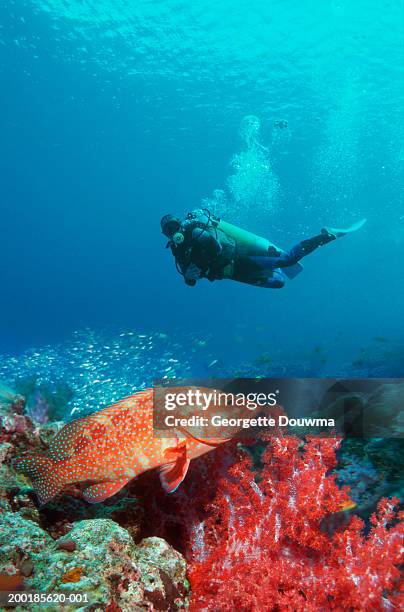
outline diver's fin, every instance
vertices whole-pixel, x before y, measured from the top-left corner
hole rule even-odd
[[[285,267],[281,269],[282,273],[292,280],[293,279],[299,274],[303,271],[303,267],[301,263],[297,261],[297,263],[291,266]]]
[[[344,229],[340,228],[335,228],[327,227],[323,228],[322,233],[327,233],[334,236],[337,238],[341,237],[345,235],[356,231],[363,227],[367,220],[366,218],[361,220]]]
[[[175,459],[159,467],[159,475],[162,486],[167,493],[171,493],[176,490],[184,479],[188,470],[190,461],[187,455],[186,443],[185,441],[176,448],[168,449],[165,452],[166,456],[174,457],[172,458]]]
[[[91,503],[98,503],[104,501],[110,497],[114,495],[120,490],[128,483],[131,478],[126,478],[116,481],[112,481],[97,483],[89,486],[85,488],[82,492],[85,500]]]

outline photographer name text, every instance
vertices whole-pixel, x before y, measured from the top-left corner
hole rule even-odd
[[[176,417],[172,414],[165,416],[164,422],[166,427],[173,428],[180,427],[184,428],[195,427],[214,427],[221,428],[234,427],[246,429],[257,427],[335,427],[335,423],[334,419],[317,418],[290,418],[285,415],[279,415],[275,418],[264,416],[260,416],[248,418],[244,417],[237,418],[225,417],[221,415],[215,415],[208,417],[200,415],[194,415],[187,417]]]

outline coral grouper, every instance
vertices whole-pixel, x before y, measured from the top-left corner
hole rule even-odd
[[[154,437],[153,424],[153,390],[149,389],[135,394],[97,412],[69,423],[65,425],[52,441],[47,456],[36,454],[27,454],[17,459],[14,464],[15,469],[24,473],[30,477],[41,503],[46,503],[70,483],[84,483],[83,494],[86,500],[92,502],[101,502],[117,493],[129,481],[147,470],[159,468],[161,484],[167,492],[174,492],[185,477],[190,460],[211,450],[226,439],[198,439],[185,430],[180,431],[183,437]]]

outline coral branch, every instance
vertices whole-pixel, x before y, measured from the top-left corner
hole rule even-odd
[[[264,464],[259,482],[255,481],[250,460],[245,456],[228,469],[228,478],[222,480],[213,501],[206,507],[207,517],[193,532],[192,560],[189,572],[193,595],[191,610],[305,610],[382,610],[391,605],[400,605],[398,565],[401,557],[403,522],[389,527],[396,517],[394,506],[399,500],[381,500],[377,515],[372,517],[372,529],[366,538],[363,534],[364,524],[358,517],[352,517],[348,525],[331,536],[323,526],[329,516],[334,516],[349,503],[347,490],[338,488],[333,477],[327,473],[336,463],[335,452],[340,440],[311,438],[304,445],[295,437],[272,439],[262,458]]]

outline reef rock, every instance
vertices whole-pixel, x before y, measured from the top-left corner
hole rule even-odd
[[[12,467],[12,462],[15,457],[27,451],[46,452],[50,440],[64,423],[57,422],[39,426],[24,412],[25,402],[24,398],[0,384],[0,510],[21,510],[23,516],[39,522],[38,510],[35,504],[31,488],[31,484],[27,478],[21,474],[17,474]]]
[[[40,509],[29,480],[12,469],[13,458],[27,451],[46,452],[50,441],[64,422],[35,423],[24,411],[24,398],[0,386],[0,585],[2,589],[18,590],[23,594],[32,590],[44,594],[59,592],[66,596],[64,610],[77,610],[77,603],[68,603],[68,595],[81,594],[80,610],[117,612],[155,610],[181,610],[187,606],[188,585],[185,559],[164,540],[156,537],[145,538],[136,544],[132,537],[140,538],[139,523],[142,510],[135,498],[119,498],[104,504],[89,504],[80,498],[80,491],[67,492]],[[17,608],[16,611],[28,609],[43,612],[44,604],[31,603]],[[45,605],[47,612],[60,611],[61,603],[47,601]],[[6,604],[0,601],[0,609]],[[120,526],[115,520],[125,524]]]
[[[10,576],[10,583],[15,584],[18,576],[22,591],[31,589],[44,593],[62,592],[68,598],[69,594],[80,593],[84,598],[80,606],[80,610],[113,610],[132,611],[157,610],[180,610],[186,608],[188,585],[186,578],[186,563],[182,555],[160,538],[146,538],[136,545],[127,531],[110,519],[83,520],[74,524],[70,532],[56,541],[36,524],[21,517],[18,513],[4,512],[0,517],[0,573],[3,577]],[[60,611],[60,604],[46,603],[47,612]],[[42,610],[40,605],[30,604],[30,610]],[[75,610],[74,605],[65,604],[65,610]]]

